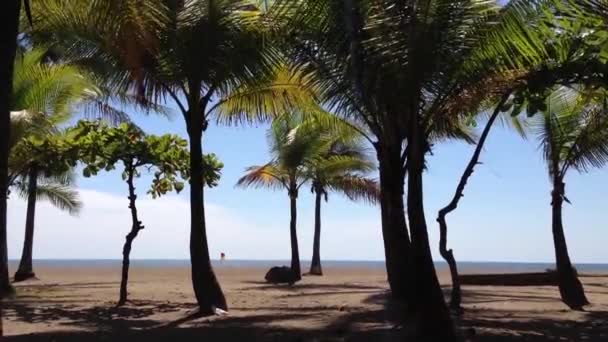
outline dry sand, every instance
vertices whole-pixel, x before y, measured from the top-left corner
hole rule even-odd
[[[17,284],[17,297],[4,303],[4,331],[8,341],[231,341],[400,341],[411,332],[407,325],[398,328],[394,322],[396,310],[386,305],[386,274],[379,269],[327,268],[323,277],[307,276],[294,287],[269,285],[262,282],[265,269],[218,268],[217,272],[230,306],[230,313],[225,317],[195,318],[189,316],[196,308],[190,282],[189,269],[180,267],[140,267],[132,269],[129,287],[131,303],[122,308],[113,308],[118,296],[119,269],[107,267],[83,268],[48,267],[35,269],[40,279]],[[464,286],[465,313],[457,322],[462,329],[475,328],[475,341],[608,341],[608,275],[582,276],[592,306],[585,312],[571,312],[559,301],[559,293],[555,287],[492,287]],[[439,275],[442,283],[447,283],[447,273]]]

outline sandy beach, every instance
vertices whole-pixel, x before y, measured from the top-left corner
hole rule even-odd
[[[387,304],[385,298],[387,287],[384,270],[367,268],[325,268],[323,277],[307,276],[293,287],[270,285],[263,282],[265,268],[218,268],[217,273],[228,300],[230,311],[225,317],[197,318],[191,316],[196,308],[187,267],[133,267],[129,287],[131,303],[121,308],[114,308],[118,295],[119,269],[115,267],[72,268],[44,266],[36,269],[38,279],[17,284],[17,296],[3,304],[5,341],[266,341],[399,341],[412,332],[409,325],[397,326],[400,310]],[[457,320],[463,329],[475,328],[474,341],[608,341],[608,275],[592,274],[581,277],[592,305],[584,312],[569,311],[560,301],[557,287],[514,287],[464,286],[464,315]],[[443,270],[439,275],[443,284],[450,282]]]

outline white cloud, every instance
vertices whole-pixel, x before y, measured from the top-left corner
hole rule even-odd
[[[120,259],[125,234],[130,230],[131,222],[126,195],[119,195],[84,189],[79,192],[85,206],[79,217],[72,217],[41,201],[37,207],[34,258],[45,259],[63,258],[70,259]],[[450,243],[459,260],[532,261],[553,262],[553,248],[551,239],[549,215],[513,215],[497,219],[497,214],[486,210],[482,216],[474,206],[465,206],[450,221]],[[261,212],[241,210],[211,202],[206,204],[207,231],[211,257],[215,259],[224,251],[230,259],[290,259],[288,201],[259,205]],[[138,201],[140,217],[146,227],[134,242],[132,258],[151,259],[189,259],[189,204],[183,196],[168,196],[155,200],[142,195]],[[365,211],[356,206],[340,208],[336,202],[324,206],[322,228],[321,255],[324,260],[384,260],[379,211]],[[577,262],[605,262],[606,255],[603,243],[605,234],[595,222],[600,222],[601,214],[596,208],[585,209],[584,204],[575,209],[568,208],[566,219],[571,257]],[[21,254],[26,204],[22,199],[12,198],[9,202],[9,258],[18,259]],[[299,203],[298,231],[301,261],[308,261],[312,253],[313,227],[313,210],[304,200]],[[437,250],[437,226],[427,217],[432,250],[436,260],[440,259]]]
[[[124,237],[132,227],[127,197],[91,190],[80,190],[80,196],[85,206],[79,217],[72,217],[51,206],[46,202],[39,202],[36,213],[36,227],[34,249],[34,258],[72,258],[115,259],[120,258]],[[222,250],[231,259],[288,259],[290,255],[288,222],[289,212],[278,211],[257,220],[240,215],[237,211],[208,202],[205,207],[208,227],[207,231],[212,258],[217,258]],[[131,258],[186,259],[189,255],[189,203],[179,196],[168,196],[155,200],[142,196],[137,201],[140,218],[146,227],[135,240]],[[362,222],[345,220],[323,222],[322,255],[324,259],[380,259],[383,255],[379,221]],[[9,204],[9,259],[20,258],[23,237],[26,203],[19,199],[10,199]],[[299,215],[300,254],[303,261],[311,256],[313,219],[311,215]]]

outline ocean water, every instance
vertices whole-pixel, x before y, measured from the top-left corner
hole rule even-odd
[[[555,264],[549,263],[491,262],[476,262],[464,261],[458,263],[460,273],[473,272],[542,272],[546,270],[555,268]],[[121,267],[121,260],[117,259],[37,259],[33,261],[36,266],[47,267]],[[228,260],[223,261],[217,260],[212,260],[213,266],[217,268],[269,268],[273,266],[290,265],[288,260]],[[323,268],[360,268],[385,269],[384,261],[370,261],[322,260]],[[131,261],[132,267],[188,267],[191,263],[186,259],[136,259]],[[574,264],[579,272],[608,272],[608,264]],[[447,263],[435,261],[435,265],[438,270],[447,270]],[[18,260],[8,260],[12,267],[18,266]],[[307,270],[309,263],[302,260],[302,269]]]

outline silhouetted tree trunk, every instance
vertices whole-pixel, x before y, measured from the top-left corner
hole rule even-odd
[[[552,228],[555,252],[560,294],[563,302],[572,309],[577,310],[581,310],[583,306],[590,304],[585,295],[583,286],[577,276],[576,272],[572,266],[569,255],[562,221],[562,214],[563,198],[565,191],[565,185],[559,177],[555,177],[554,181],[552,195]]]
[[[322,275],[322,269],[320,255],[320,246],[321,224],[321,206],[323,193],[323,189],[317,186],[314,191],[315,191],[315,216],[314,229],[313,250],[312,259],[309,273],[313,275]]]
[[[393,144],[393,146],[384,146],[376,143],[379,166],[381,196],[380,200],[382,229],[387,275],[392,296],[397,299],[408,300],[411,293],[412,273],[408,266],[408,260],[410,251],[410,241],[405,217],[404,200],[404,181],[405,173],[401,156],[400,144]]]
[[[136,238],[140,230],[144,229],[142,223],[138,218],[138,214],[136,206],[136,202],[137,196],[135,192],[134,182],[133,182],[135,170],[132,166],[127,166],[127,171],[128,175],[127,182],[129,190],[129,206],[132,218],[132,227],[130,232],[126,235],[126,239],[123,248],[123,255],[122,270],[119,301],[117,305],[120,306],[126,303],[128,295],[127,287],[130,262],[130,254],[133,240]]]
[[[408,135],[408,179],[407,206],[411,237],[411,263],[414,269],[416,277],[413,281],[414,285],[414,299],[412,303],[415,311],[418,315],[419,331],[425,340],[450,342],[458,340],[449,311],[446,304],[436,273],[432,258],[423,204],[423,181],[424,155],[427,148],[420,123],[414,118],[410,124]]]
[[[10,283],[8,265],[7,236],[7,207],[8,185],[8,163],[9,147],[10,125],[10,115],[14,62],[17,45],[17,40],[21,2],[23,0],[4,0],[1,7],[3,15],[0,30],[0,299],[12,290]]]
[[[25,228],[25,234],[21,260],[17,271],[14,276],[14,281],[17,282],[36,277],[33,271],[32,258],[33,260],[33,245],[35,225],[35,214],[37,195],[37,186],[38,170],[34,165],[30,170],[28,177],[28,193]]]
[[[202,135],[208,124],[203,116],[204,114],[205,104],[201,105],[202,101],[190,99],[189,104],[190,111],[187,116],[187,120],[190,148],[190,198],[191,220],[190,249],[193,287],[201,315],[214,315],[214,307],[226,310],[228,309],[226,300],[213,270],[210,259],[206,231],[204,208],[204,188],[202,166]],[[201,82],[191,82],[189,89],[192,94],[198,94],[201,90],[195,86]]]
[[[464,190],[468,180],[474,171],[474,167],[478,164],[480,155],[490,131],[500,112],[500,107],[502,107],[508,96],[505,96],[496,107],[493,113],[486,124],[479,139],[475,150],[460,179],[453,197],[446,207],[439,209],[437,221],[440,227],[440,238],[439,247],[440,253],[449,266],[452,283],[452,287],[450,305],[452,309],[460,309],[462,300],[461,295],[461,287],[457,268],[457,264],[452,249],[447,249],[447,236],[448,228],[446,220],[446,216],[457,208],[459,202],[463,195]]]
[[[297,204],[298,190],[296,184],[291,184],[289,189],[290,205],[290,229],[291,251],[291,270],[295,273],[297,281],[301,279],[301,270],[300,263],[298,242],[297,233]]]
[[[380,203],[381,207],[382,228],[387,274],[389,284],[393,298],[407,301],[411,291],[408,277],[412,274],[408,268],[409,250],[409,239],[405,217],[403,201],[404,174],[401,152],[402,139],[394,139],[398,135],[393,132],[385,132],[384,141],[375,144],[379,162],[381,195]],[[362,13],[365,13],[365,9],[361,9],[360,1],[350,0],[344,0],[342,3],[346,19],[344,23],[347,34],[350,52],[349,60],[349,76],[353,83],[358,97],[372,109],[374,105],[367,97],[364,85],[363,76],[365,72],[363,51],[362,46],[365,38],[362,33],[364,32],[364,21]],[[389,137],[394,140],[390,142]]]

